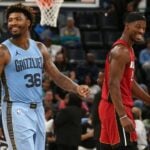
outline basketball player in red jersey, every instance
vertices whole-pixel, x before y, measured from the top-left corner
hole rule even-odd
[[[139,43],[144,41],[143,35],[144,35],[146,27],[146,20],[144,16],[136,12],[131,12],[133,13],[129,13],[125,20],[125,25],[123,33],[119,40],[114,43],[107,57],[105,65],[105,75],[102,90],[102,99],[99,105],[99,114],[101,122],[101,129],[100,140],[101,146],[100,150],[137,150],[136,145],[137,138],[135,130],[135,125],[133,117],[131,110],[133,106],[132,94],[141,99],[147,103],[150,103],[150,96],[142,90],[134,79],[134,62],[135,58],[134,53],[132,46],[135,42]]]

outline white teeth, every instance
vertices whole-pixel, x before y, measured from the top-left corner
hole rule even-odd
[[[143,36],[141,35],[137,35],[137,39],[143,39]]]
[[[12,27],[12,30],[18,30],[18,28],[16,27]]]

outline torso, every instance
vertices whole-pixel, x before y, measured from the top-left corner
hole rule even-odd
[[[15,45],[8,39],[9,40],[4,41],[2,44],[6,46],[8,51],[8,61],[5,67],[4,72],[6,79],[6,83],[4,83],[5,81],[3,80],[5,91],[5,95],[8,87],[9,99],[11,101],[17,101],[26,103],[35,102],[41,102],[42,94],[42,78],[43,62],[43,58],[40,50],[38,47],[36,42],[30,39],[29,49],[25,50]]]
[[[123,100],[123,104],[127,106],[132,106],[133,104],[131,91],[133,78],[134,78],[134,62],[135,58],[134,53],[131,47],[130,48],[126,42],[122,40],[119,40],[114,43],[113,47],[118,45],[122,45],[126,47],[128,49],[130,57],[129,55],[129,61],[126,65],[124,71],[121,81],[120,85],[122,100]],[[109,85],[108,87],[109,79],[109,74],[110,68],[109,57],[108,55],[106,60],[105,67],[105,76],[102,89],[102,99],[107,100],[105,101],[109,101]]]

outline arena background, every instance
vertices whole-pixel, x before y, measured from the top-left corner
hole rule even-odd
[[[75,22],[75,26],[79,29],[81,36],[81,43],[80,48],[74,48],[66,49],[65,53],[67,58],[68,63],[74,68],[80,64],[85,62],[86,54],[90,52],[95,55],[95,63],[98,67],[100,72],[102,69],[103,71],[105,59],[107,54],[110,49],[113,42],[120,37],[123,29],[123,20],[126,14],[131,11],[138,11],[142,13],[146,16],[147,20],[147,27],[145,37],[145,39],[150,38],[150,1],[148,0],[104,0],[65,0],[60,10],[57,23],[57,27],[53,27],[47,26],[43,28],[38,28],[37,30],[37,25],[39,25],[40,19],[40,11],[36,4],[34,0],[24,0],[26,1],[20,0],[0,0],[0,42],[4,41],[9,36],[7,30],[6,24],[5,11],[8,6],[17,2],[20,2],[24,4],[32,7],[35,19],[32,31],[33,32],[37,31],[39,35],[39,30],[43,30],[48,29],[53,33],[49,35],[53,45],[63,46],[60,39],[59,34],[61,28],[65,26],[68,17],[72,17]],[[137,80],[139,84],[146,86],[150,93],[150,80],[147,80],[146,74],[145,74],[139,61],[139,56],[142,49],[146,48],[146,43],[139,45],[134,45],[135,52],[136,56],[136,71],[135,75]],[[145,124],[147,129],[147,133],[149,138],[150,143],[150,121],[146,119],[150,119],[150,111],[149,107],[143,107],[142,109],[143,115],[143,119],[147,121]],[[30,36],[36,40],[43,41],[39,37],[35,36],[32,37],[32,33]],[[66,73],[60,66],[60,70],[66,74]],[[88,104],[89,109],[90,108],[92,104]],[[60,90],[57,90],[53,93],[57,92]]]

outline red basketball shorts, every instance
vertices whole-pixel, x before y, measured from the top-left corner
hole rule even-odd
[[[128,145],[128,143],[135,142],[137,139],[136,132],[127,133],[122,127],[120,123],[119,118],[114,108],[114,105],[112,103],[108,102],[105,100],[101,100],[99,107],[99,114],[101,122],[101,127],[100,142],[104,144],[114,145],[119,144]],[[134,121],[131,109],[133,108],[129,107],[125,107],[126,114],[127,114],[130,119]],[[134,124],[135,126],[135,123]]]

